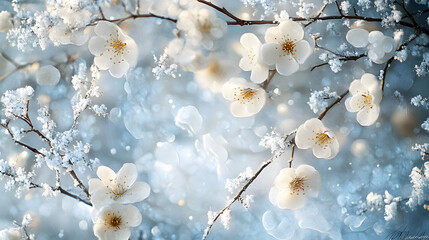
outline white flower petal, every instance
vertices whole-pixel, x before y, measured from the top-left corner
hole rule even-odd
[[[104,166],[99,166],[97,170],[97,176],[104,182],[102,183],[108,184],[112,182],[116,177],[116,175],[114,171],[108,167]]]
[[[99,56],[95,56],[94,58],[94,62],[99,69],[102,70],[106,70],[110,68],[110,67],[113,63],[111,59],[112,57],[113,59],[113,55],[112,55],[108,52],[106,52]]]
[[[369,126],[376,122],[376,121],[378,118],[380,110],[378,106],[374,106],[374,108],[372,109],[366,108],[368,109],[364,109],[358,112],[357,117],[357,121],[363,126]]]
[[[368,42],[372,44],[376,43],[377,42],[382,40],[384,36],[384,34],[382,32],[378,31],[373,31],[369,33],[368,38]]]
[[[297,42],[303,39],[304,35],[304,31],[302,25],[296,22],[292,21],[282,21],[278,26],[278,27],[283,35],[285,37],[296,42]]]
[[[124,195],[122,198],[121,198],[117,200],[123,200],[121,201],[120,202],[125,204],[139,202],[147,198],[150,194],[150,187],[147,183],[143,182],[135,182]]]
[[[356,112],[355,109],[350,106],[350,103],[351,97],[350,97],[346,99],[345,102],[345,106],[347,111],[350,112]]]
[[[297,147],[301,149],[306,149],[314,147],[316,135],[315,132],[306,129],[303,123],[298,129],[295,138],[295,142]]]
[[[88,184],[88,188],[90,189],[88,189],[90,194],[94,193],[94,192],[103,188],[105,188],[106,185],[99,179],[97,178],[91,178],[93,179],[89,179]]]
[[[295,48],[296,51],[294,57],[297,61],[299,64],[303,64],[306,60],[311,54],[312,53],[312,49],[309,43],[305,40],[300,40],[302,41],[297,42]]]
[[[355,80],[350,84],[349,91],[352,95],[354,95],[363,93],[365,88],[362,84],[360,80]]]
[[[328,145],[328,147],[322,147],[318,144],[315,144],[313,148],[313,154],[318,158],[330,159],[333,158],[332,151],[331,153],[331,149]]]
[[[297,195],[298,194],[290,194],[290,190],[284,190],[279,193],[277,197],[277,203],[279,208],[284,209],[290,209],[292,210],[302,208],[306,203],[307,198],[305,195],[301,194]]]
[[[127,227],[134,227],[139,226],[142,220],[142,216],[140,213],[138,208],[132,205],[128,205],[124,206],[121,212],[122,212],[122,216],[124,223]]]
[[[271,43],[266,43],[262,44],[259,51],[260,51],[260,55],[259,56],[262,63],[269,65],[274,65],[278,61],[279,57],[282,52],[281,45],[277,43]]]
[[[113,34],[116,35],[116,31],[121,31],[119,27],[115,24],[110,22],[105,21],[101,21],[95,26],[94,31],[96,34],[96,35],[105,39],[109,39]]]
[[[121,78],[128,70],[129,68],[129,64],[125,61],[119,61],[117,62],[116,62],[110,66],[109,71],[112,76],[117,78]]]
[[[132,186],[136,180],[138,175],[136,165],[131,163],[125,163],[118,172],[116,176],[116,183],[125,186],[126,188],[130,188],[130,186]]]
[[[321,187],[321,178],[319,172],[313,167],[309,165],[300,165],[296,170],[296,175],[300,177],[305,177],[305,184],[309,187],[306,187],[305,191],[306,195],[310,196],[311,197],[317,197]]]
[[[123,55],[123,57],[127,62],[129,66],[129,67],[133,67],[137,64],[138,54],[139,54],[137,45],[135,41],[132,39],[130,38],[129,37],[125,43],[128,45],[126,45],[126,49]]]
[[[316,132],[320,132],[326,130],[326,128],[323,124],[322,121],[317,118],[313,118],[308,120],[304,123],[305,128],[308,130],[312,130]]]
[[[357,94],[352,96],[349,103],[351,111],[352,112],[356,112],[362,110],[360,109],[368,108],[368,107],[365,103],[365,98],[364,96],[360,94]]]
[[[276,69],[278,73],[284,76],[289,76],[296,72],[299,68],[299,66],[295,59],[291,57],[288,55],[287,55],[279,58],[276,64]]]
[[[256,63],[256,55],[249,53],[249,55],[247,55],[241,58],[239,63],[239,67],[244,71],[250,71],[255,67]]]
[[[274,27],[271,27],[266,30],[265,37],[265,41],[268,43],[276,43],[280,44],[280,43],[285,40],[281,38],[282,33],[278,27],[278,26]]]
[[[368,89],[374,85],[378,85],[378,83],[377,79],[375,75],[368,73],[364,73],[366,74],[363,74],[360,81],[364,88]]]
[[[291,168],[283,168],[279,173],[275,179],[274,183],[275,187],[282,190],[285,189],[289,189],[290,182],[297,176],[295,172],[296,172],[295,169]]]
[[[255,115],[248,112],[246,106],[238,102],[235,101],[231,103],[230,110],[233,116],[236,117],[248,117],[253,115]]]
[[[100,37],[96,36],[93,36],[88,43],[88,48],[91,53],[92,54],[97,56],[106,51],[107,51],[107,45],[106,40]]]
[[[242,35],[240,39],[240,42],[243,47],[248,50],[253,49],[259,49],[260,45],[261,47],[261,43],[260,41],[256,35],[252,33],[246,33]]]
[[[356,29],[352,29],[347,32],[346,39],[352,46],[359,48],[366,47],[368,44],[368,39],[369,33],[367,30],[359,28],[354,28]]]
[[[261,83],[265,81],[268,78],[269,68],[267,65],[260,64],[256,64],[251,73],[251,74],[250,78],[252,82],[257,83]]]

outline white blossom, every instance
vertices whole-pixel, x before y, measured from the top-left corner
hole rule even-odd
[[[120,203],[122,204],[133,203],[141,201],[148,197],[150,193],[150,186],[144,182],[136,182],[138,175],[136,165],[131,163],[125,163],[116,175],[113,170],[105,166],[100,166],[97,171],[97,176],[100,178],[93,178],[89,180],[89,192],[91,195],[91,202],[97,207],[107,205],[113,203]]]
[[[91,38],[88,44],[89,51],[94,55],[94,62],[100,70],[108,70],[111,75],[117,78],[122,77],[127,72],[130,67],[134,67],[136,65],[138,56],[138,50],[137,45],[133,39],[127,35],[123,33],[121,29],[115,24],[105,21],[101,21],[94,27],[95,36]]]
[[[248,117],[257,114],[262,108],[265,104],[266,98],[266,93],[264,89],[256,85],[257,84],[247,82],[244,78],[231,78],[228,82],[224,84],[223,89],[223,94],[224,98],[232,102],[230,108],[231,113],[236,117]]]
[[[125,205],[113,204],[104,207],[100,209],[94,222],[94,226],[93,228],[95,236],[100,240],[128,240],[131,234],[131,233],[129,228],[139,226],[142,220],[142,217],[139,211],[135,206],[131,205]]]
[[[252,33],[246,33],[241,36],[240,41],[241,44],[245,50],[241,59],[239,63],[240,68],[245,71],[251,71],[250,81],[257,83],[261,83],[265,81],[268,77],[269,70],[269,66],[263,63],[262,62],[260,56],[260,51],[261,43],[256,35]]]
[[[383,63],[394,57],[398,44],[392,37],[385,36],[382,32],[378,31],[373,31],[369,32],[368,30],[361,28],[355,28],[348,31],[346,36],[346,40],[352,45],[357,48],[361,48],[366,47],[368,52],[368,58],[373,62],[377,64]]]
[[[166,46],[165,52],[169,58],[173,59],[175,63],[179,64],[183,70],[195,72],[206,68],[210,65],[206,57],[202,53],[201,51],[194,50],[187,46],[184,40],[179,38],[175,38]]]
[[[361,79],[357,79],[353,81],[350,85],[349,90],[352,96],[346,99],[345,103],[346,107],[349,112],[357,112],[357,121],[363,126],[368,126],[373,124],[378,118],[380,111],[380,104],[382,97],[382,92],[377,81],[377,77],[370,73],[366,73],[362,75]]]
[[[306,203],[308,196],[313,197],[317,197],[321,186],[321,179],[318,171],[313,167],[309,165],[300,165],[297,169],[291,168],[286,168],[282,169],[275,179],[274,184],[270,191],[269,196],[271,203],[277,206],[282,209],[290,209],[292,210],[302,208]]]
[[[193,8],[188,10],[182,11],[178,17],[177,24],[177,28],[183,31],[188,42],[193,46],[199,46],[200,44],[209,50],[212,50],[214,47],[215,40],[220,39],[226,32],[226,28],[227,26],[225,21],[217,17],[214,11],[210,9],[200,8],[202,9]]]
[[[339,145],[338,141],[334,132],[330,130],[323,125],[322,121],[316,118],[313,118],[308,120],[298,128],[295,139],[296,146],[301,149],[307,149],[312,148],[314,156],[318,158],[331,159],[337,155],[339,151]]]
[[[196,82],[203,88],[211,91],[215,93],[221,93],[223,85],[224,85],[234,72],[233,66],[230,62],[226,61],[219,56],[213,56],[209,57],[210,63],[208,67],[204,69],[195,72],[194,74]]]
[[[302,26],[298,23],[291,21],[285,21],[274,27],[268,28],[265,34],[265,42],[261,47],[260,51],[262,63],[263,62],[268,65],[276,65],[276,69],[281,75],[288,76],[298,71],[299,65],[304,63],[308,57],[312,54],[313,50],[309,43],[305,40],[303,40],[304,36],[304,31]]]

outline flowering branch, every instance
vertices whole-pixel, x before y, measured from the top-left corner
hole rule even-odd
[[[272,157],[262,164],[258,170],[246,183],[241,189],[220,212],[219,211],[213,219],[209,221],[209,226],[205,230],[202,240],[205,240],[208,236],[214,224],[226,211],[230,210],[231,205],[235,202],[240,199],[242,195],[253,182],[262,172],[263,170],[284,153],[285,149],[286,148],[282,148],[281,150],[275,153]],[[321,113],[318,117],[319,120],[323,119],[328,111],[335,105],[341,101],[348,93],[348,90],[338,98]],[[289,167],[291,167],[293,159],[295,148],[294,136],[288,143],[285,147],[291,146],[291,154],[289,162]],[[286,142],[289,137],[296,133],[295,130],[284,137],[284,142]]]

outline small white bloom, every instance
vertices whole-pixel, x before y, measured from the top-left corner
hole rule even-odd
[[[349,112],[358,112],[357,117],[357,121],[363,126],[368,126],[373,124],[377,119],[379,115],[380,109],[380,104],[382,97],[382,92],[377,81],[377,77],[369,73],[365,73],[361,78],[353,81],[350,85],[349,90],[352,96],[345,100],[345,106]]]
[[[97,171],[99,179],[95,178],[89,180],[89,191],[91,195],[91,202],[97,207],[113,203],[120,203],[122,204],[133,203],[141,201],[148,197],[150,193],[150,186],[144,182],[136,182],[138,175],[135,164],[129,163],[125,163],[121,169],[119,170],[117,174],[111,169],[105,166],[100,166]]]
[[[98,212],[96,220],[93,228],[95,236],[100,240],[128,240],[131,234],[129,227],[134,227],[139,226],[142,220],[142,217],[139,211],[135,206],[131,205],[125,205],[113,204],[103,208]]]
[[[387,61],[394,56],[397,48],[398,44],[392,37],[385,36],[382,32],[378,31],[373,31],[369,32],[365,29],[361,28],[356,28],[349,30],[346,36],[346,40],[355,47],[360,48],[366,47],[368,51],[368,58],[373,62],[377,64],[383,63]]]
[[[339,151],[339,144],[334,132],[327,128],[323,125],[322,121],[316,118],[313,118],[308,120],[298,128],[295,139],[296,146],[301,149],[307,149],[312,148],[314,156],[318,158],[331,159],[337,155]]]
[[[285,21],[274,27],[268,28],[265,34],[265,39],[266,43],[261,46],[261,59],[265,64],[272,65],[276,64],[276,69],[281,75],[288,76],[298,71],[300,64],[303,64],[313,51],[309,43],[305,40],[303,40],[304,36],[304,31],[301,25],[292,21]]]
[[[19,228],[8,228],[0,231],[0,239],[5,240],[19,240],[23,238],[20,238],[25,236],[21,236],[21,233]]]
[[[111,75],[117,78],[122,77],[127,72],[130,67],[134,67],[136,65],[138,56],[138,49],[134,40],[130,37],[124,34],[120,28],[115,24],[101,20],[94,29],[96,36],[91,38],[88,44],[89,51],[94,55],[94,62],[100,70],[106,70],[108,69]]]
[[[224,59],[221,59],[220,56],[213,56],[209,57],[210,61],[210,65],[206,68],[202,70],[195,72],[194,76],[196,81],[202,88],[207,89],[215,93],[219,93],[222,92],[222,88],[225,82],[230,78],[235,71],[234,65]]]
[[[208,58],[203,55],[201,51],[197,51],[190,48],[186,45],[183,39],[177,38],[169,42],[168,46],[166,47],[165,52],[169,58],[173,59],[175,63],[179,64],[184,71],[190,71],[192,72],[199,71],[208,67],[209,65]]]
[[[259,40],[257,36],[252,33],[246,33],[241,36],[240,41],[241,45],[243,46],[245,50],[241,59],[239,63],[240,68],[245,71],[251,71],[250,81],[257,83],[261,83],[265,81],[268,77],[269,70],[269,66],[261,62],[259,55],[259,51],[261,46],[261,42]]]
[[[266,93],[264,89],[253,83],[248,82],[242,78],[231,78],[228,82],[224,84],[223,89],[223,94],[224,98],[228,100],[233,101],[230,107],[231,114],[237,117],[248,117],[257,114],[262,108],[265,104],[266,98]]]
[[[79,46],[80,46],[84,45],[87,41],[89,37],[91,30],[90,32],[91,27],[79,29],[74,29],[62,23],[59,23],[59,24],[52,27],[49,31],[49,39],[56,45],[60,45],[73,44]]]
[[[12,28],[13,27],[11,14],[7,11],[1,11],[0,14],[0,32],[5,32]]]
[[[307,200],[307,196],[314,197],[318,196],[321,185],[321,179],[318,171],[313,167],[309,165],[300,165],[296,170],[292,168],[286,168],[282,169],[275,179],[274,184],[270,191],[269,196],[271,203],[277,206],[282,209],[290,209],[292,210],[301,208],[305,205]]]
[[[214,48],[214,40],[219,39],[226,33],[227,25],[225,21],[217,17],[214,11],[210,9],[204,9],[192,8],[194,9],[182,11],[178,17],[177,26],[178,29],[184,31],[186,39],[194,46],[199,46],[201,43],[206,49],[210,50]]]

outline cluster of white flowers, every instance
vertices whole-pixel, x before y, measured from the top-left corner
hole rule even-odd
[[[105,166],[100,166],[97,171],[98,178],[91,178],[88,183],[91,196],[91,201],[94,207],[94,233],[97,238],[101,240],[128,240],[131,234],[129,227],[137,227],[142,221],[142,217],[138,209],[132,205],[123,205],[139,202],[148,197],[150,193],[150,187],[146,182],[137,182],[138,173],[135,164],[129,163],[125,163],[117,173]]]
[[[269,28],[266,30],[265,37],[265,42],[263,45],[253,33],[247,33],[242,36],[240,41],[246,51],[243,52],[243,56],[240,62],[240,67],[245,71],[252,71],[251,80],[256,83],[262,83],[268,76],[268,70],[274,66],[278,73],[285,76],[289,76],[298,71],[300,64],[303,64],[311,54],[313,50],[308,41],[304,39],[304,30],[301,24],[288,20],[280,22],[278,26]]]
[[[382,97],[382,92],[377,81],[377,77],[370,73],[366,73],[362,75],[361,79],[356,79],[350,84],[349,91],[352,95],[352,96],[345,100],[346,109],[350,112],[357,112],[357,121],[363,126],[368,126],[373,124],[378,118],[380,111],[380,104]]]
[[[397,49],[401,43],[393,38],[386,36],[380,31],[373,30],[363,25],[362,28],[356,28],[349,30],[346,36],[346,40],[353,46],[357,48],[362,48],[366,47],[368,54],[368,58],[373,62],[377,64],[383,63],[387,61],[394,56]]]
[[[321,186],[321,179],[318,171],[314,167],[307,165],[300,165],[297,169],[291,168],[286,168],[282,169],[275,179],[274,185],[271,189],[269,194],[269,198],[272,204],[277,206],[282,209],[297,209],[303,207],[306,203],[308,196],[313,197],[317,197]]]

